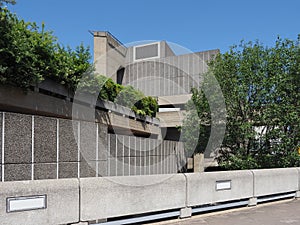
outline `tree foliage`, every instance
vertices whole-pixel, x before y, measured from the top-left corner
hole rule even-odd
[[[192,156],[195,153],[204,153],[208,142],[208,137],[210,136],[211,122],[211,114],[208,101],[204,93],[201,89],[192,88],[192,99],[187,103],[186,108],[188,112],[181,128],[182,138],[184,142],[184,147],[186,152],[188,156]]]
[[[1,35],[0,42],[0,83],[20,87],[26,89],[48,77],[62,84],[66,85],[69,89],[75,90],[76,86],[83,74],[92,69],[89,61],[91,57],[89,50],[82,45],[78,46],[74,52],[68,47],[66,48],[58,44],[55,36],[50,32],[45,30],[44,23],[40,29],[37,24],[18,19],[16,15],[11,13],[7,8],[0,8],[0,31]]]
[[[2,7],[4,3],[8,4],[12,4],[12,5],[16,4],[16,1],[14,0],[0,0],[0,9]]]
[[[91,57],[89,50],[81,44],[74,51],[69,47],[65,47],[58,44],[57,39],[51,31],[46,31],[44,23],[40,29],[36,23],[22,21],[14,14],[5,8],[1,8],[2,3],[16,3],[12,0],[0,0],[0,84],[8,85],[22,88],[26,90],[47,78],[51,79],[65,86],[69,90],[75,92],[79,87],[79,90],[93,94],[99,94],[98,98],[111,101],[115,101],[119,104],[129,107],[138,114],[143,115],[155,116],[158,107],[157,102],[153,97],[146,97],[139,91],[130,86],[125,87],[115,83],[112,79],[104,76],[94,74],[94,66],[90,63]]]
[[[300,160],[297,150],[300,146],[300,60],[300,41],[299,37],[296,41],[278,38],[274,47],[265,47],[259,42],[243,42],[238,46],[233,46],[230,51],[223,54],[219,54],[210,64],[209,72],[215,76],[219,83],[224,94],[227,110],[227,120],[225,137],[220,150],[218,159],[221,166],[227,169],[265,168],[299,166]],[[207,116],[210,112],[204,97],[199,90],[193,92],[193,102],[197,106],[199,117],[209,119]]]

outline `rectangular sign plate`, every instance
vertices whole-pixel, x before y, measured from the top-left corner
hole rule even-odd
[[[216,189],[217,191],[222,190],[231,190],[231,180],[227,180],[225,181],[216,181]]]
[[[7,198],[7,212],[17,212],[24,211],[41,209],[45,209],[47,204],[47,196],[45,195],[41,195],[37,196],[19,197],[13,197]]]

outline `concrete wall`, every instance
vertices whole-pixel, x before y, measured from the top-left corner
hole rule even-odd
[[[290,192],[294,191],[299,190],[299,182],[298,184],[299,176],[299,171],[295,168],[289,168],[287,169],[275,169],[257,170],[253,170],[254,176],[254,196],[258,197],[268,195],[285,192]]]
[[[93,179],[89,178],[80,180],[81,206],[81,218],[83,221],[128,215],[179,208],[185,207],[185,193],[186,191],[185,178],[183,174],[176,174],[171,175],[158,175],[142,176],[120,177],[98,178]]]
[[[53,225],[73,223],[79,221],[79,181],[76,179],[64,179],[60,180],[34,181],[3,182],[0,183],[0,214],[1,224],[4,225],[20,224],[29,225],[37,224],[42,225]],[[8,208],[7,198],[20,197],[24,198],[42,195],[46,196],[46,207],[43,209],[39,209],[15,212],[7,212]]]
[[[207,67],[206,62],[208,61],[216,55],[218,51],[213,50],[211,51],[175,56],[171,56],[154,60],[143,61],[139,62],[131,62],[127,64],[125,68],[124,83],[125,85],[129,84],[142,91],[145,95],[156,96],[164,96],[181,95],[190,93],[190,88],[199,85],[200,75],[207,71]]]
[[[157,175],[143,176],[95,178],[85,178],[80,180],[81,194],[81,219],[84,221],[115,217],[160,211],[168,209],[178,209],[201,206],[232,201],[249,200],[249,204],[253,204],[252,200],[257,197],[263,197],[268,195],[281,194],[293,192],[298,192],[300,188],[298,184],[300,180],[299,174],[297,168],[286,168],[288,169],[258,170],[253,170],[184,174]]]
[[[94,37],[94,61],[97,74],[98,73],[110,77],[116,82],[116,74],[117,70],[124,66],[125,62],[126,52],[127,49],[113,36],[108,32],[99,31],[93,33]]]
[[[253,196],[253,174],[249,171],[231,171],[229,172],[223,172],[201,173],[187,174],[187,204],[189,207],[213,203],[249,198]],[[230,184],[231,187],[218,190],[217,185],[218,181],[219,183],[223,182],[225,184]]]
[[[81,121],[74,121],[63,119],[49,117],[28,115],[23,114],[3,112],[1,115],[1,127],[0,131],[1,135],[1,181],[36,180],[48,179],[71,178],[87,177],[103,175],[107,175],[106,166],[107,168],[107,158],[101,157],[101,153],[107,152],[107,126],[103,124]],[[99,167],[98,173],[94,170]]]
[[[257,170],[219,172],[191,174],[173,174],[138,176],[126,176],[52,180],[30,181],[0,182],[0,212],[1,224],[64,224],[93,221],[103,219],[169,210],[190,209],[182,211],[187,212],[186,216],[190,216],[192,211],[190,207],[202,206],[230,201],[249,200],[249,205],[257,197],[261,198],[269,195],[290,193],[295,191],[295,197],[299,197],[300,168],[288,168],[286,169]],[[8,212],[8,200],[12,198],[28,198],[40,195],[46,196],[46,207],[39,209],[14,212]]]
[[[95,96],[81,93],[76,96],[76,102],[70,100],[74,98],[73,94],[68,93],[67,89],[60,85],[48,79],[44,81],[37,87],[35,91],[29,91],[25,94],[22,89],[13,87],[0,85],[0,112],[5,111],[26,114],[46,116],[50,117],[80,120],[103,123],[116,130],[121,129],[125,132],[135,132],[139,134],[148,135],[153,134],[160,135],[159,122],[158,118],[152,118],[148,116],[143,117],[136,115],[128,108],[106,101],[96,101]],[[59,94],[60,98],[54,96]],[[91,116],[93,112],[95,117]]]
[[[174,141],[164,141],[156,139],[111,134],[108,134],[108,148],[110,149],[110,153],[108,156],[108,176],[117,176],[140,175],[163,174],[177,173],[179,171],[186,165],[186,159],[183,146],[183,143]]]
[[[16,113],[2,112],[0,115],[0,142],[1,146],[0,163],[1,172],[0,177],[0,181],[36,180],[49,179],[112,176],[143,175],[177,173],[185,164],[185,157],[182,143],[173,141],[164,141],[156,139],[114,134],[108,134],[108,126],[102,123],[98,123],[41,116],[36,116]]]

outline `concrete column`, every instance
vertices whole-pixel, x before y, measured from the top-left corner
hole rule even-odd
[[[295,194],[295,198],[300,198],[300,191],[297,191]]]
[[[198,154],[194,154],[194,172],[204,172],[204,154],[202,153],[196,153]]]

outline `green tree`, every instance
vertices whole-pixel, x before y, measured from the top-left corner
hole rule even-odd
[[[82,45],[78,46],[75,51],[68,48],[63,47],[57,43],[57,39],[50,31],[46,31],[44,23],[40,29],[36,23],[27,22],[19,19],[16,15],[11,13],[8,9],[0,7],[0,83],[19,87],[26,89],[47,78],[52,79],[66,86],[70,89],[74,91],[79,81],[84,73],[88,73],[93,70],[93,66],[90,62],[91,56],[89,50]]]
[[[2,7],[4,3],[11,4],[13,5],[17,3],[16,2],[15,0],[0,0],[0,9]]]
[[[227,169],[238,169],[279,167],[300,166],[300,159],[297,150],[300,145],[300,133],[299,129],[300,119],[300,51],[299,38],[295,41],[278,38],[274,47],[265,47],[259,41],[246,43],[242,42],[239,46],[233,46],[230,51],[223,54],[219,54],[209,65],[209,73],[213,74],[219,82],[225,98],[227,110],[227,120],[225,137],[220,150],[218,159],[221,166]],[[192,101],[200,104],[196,104],[199,117],[206,117],[210,113],[205,101],[205,96],[199,95],[200,91],[194,91]],[[207,137],[200,129],[200,136],[202,134]]]

